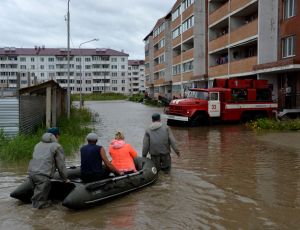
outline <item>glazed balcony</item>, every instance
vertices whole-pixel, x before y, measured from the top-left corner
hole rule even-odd
[[[220,49],[226,47],[228,44],[228,34],[226,34],[213,40],[209,42],[209,52],[213,52],[212,51]]]
[[[208,73],[209,77],[215,77],[228,75],[228,63],[223,64],[209,67]]]
[[[234,61],[230,63],[230,74],[236,74],[249,72],[253,71],[254,66],[258,65],[257,64],[257,56],[252,56],[254,57],[245,58],[240,60]]]
[[[229,2],[226,3],[216,10],[209,15],[209,25],[211,25],[216,22],[228,15],[229,11],[228,13],[229,6]]]
[[[234,43],[235,43],[248,38],[251,37],[252,37],[258,34],[258,21],[257,19],[249,23],[242,26],[231,32],[230,40],[231,44]]]

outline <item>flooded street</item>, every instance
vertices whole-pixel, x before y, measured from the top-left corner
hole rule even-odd
[[[23,204],[9,197],[9,193],[22,182],[26,175],[27,165],[14,165],[0,164],[0,229],[58,229],[187,229],[298,229],[300,225],[300,148],[293,148],[291,144],[283,145],[273,143],[288,141],[296,134],[273,134],[269,136],[265,134],[258,134],[239,124],[189,128],[183,127],[171,127],[182,154],[181,159],[172,154],[172,170],[170,175],[160,174],[157,183],[100,206],[86,210],[76,211],[68,210],[59,204],[55,204],[48,209],[38,210],[32,209],[30,204]],[[132,144],[141,156],[142,142],[145,129],[151,122],[151,113],[163,111],[159,108],[149,107],[140,104],[122,101],[116,102],[86,102],[86,106],[99,114],[99,121],[96,125],[97,132],[100,137],[100,143],[108,152],[108,146],[116,130],[124,131],[126,141]],[[71,166],[79,163],[79,156],[68,159],[67,165]]]

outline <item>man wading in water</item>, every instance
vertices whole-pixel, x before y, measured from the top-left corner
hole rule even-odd
[[[160,114],[154,113],[152,116],[152,123],[145,133],[143,141],[143,148],[142,153],[143,157],[147,156],[148,152],[150,153],[151,159],[155,164],[158,171],[161,170],[167,173],[171,170],[171,158],[170,154],[171,150],[170,146],[174,150],[176,154],[180,157],[180,152],[177,147],[174,136],[173,136],[172,132],[169,127],[161,122]]]

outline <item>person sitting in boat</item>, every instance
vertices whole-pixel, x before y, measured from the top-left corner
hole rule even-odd
[[[90,182],[104,179],[104,178],[108,177],[109,173],[112,172],[116,174],[117,175],[121,175],[119,171],[111,164],[106,155],[106,153],[103,147],[99,145],[96,144],[98,140],[98,138],[97,134],[93,133],[89,133],[86,138],[88,143],[88,144],[83,146],[80,150],[81,154],[81,178],[83,182]],[[106,167],[103,166],[103,162],[104,164]]]
[[[67,170],[65,164],[64,152],[62,146],[58,142],[59,137],[60,133],[58,128],[54,127],[47,130],[47,131],[42,137],[41,141],[35,145],[31,161],[30,161],[28,170],[29,172],[29,179],[34,189],[34,193],[31,199],[33,208],[38,208],[38,209],[46,207],[49,205],[48,201],[48,197],[51,187],[51,183],[50,179],[52,178],[54,174],[56,169],[58,169],[58,172],[65,182],[70,182],[67,176]]]
[[[115,138],[111,143],[109,148],[109,152],[112,158],[112,163],[116,169],[120,171],[122,174],[126,174],[137,171],[134,162],[133,158],[137,157],[137,153],[132,146],[124,141],[124,134],[119,131],[115,134]]]

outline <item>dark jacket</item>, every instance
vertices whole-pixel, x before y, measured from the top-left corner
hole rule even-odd
[[[170,145],[175,152],[175,153],[179,155],[179,151],[175,142],[175,139],[172,133],[172,132],[168,126],[160,122],[153,122],[147,130],[146,130],[143,141],[143,147],[142,154],[145,158],[147,155],[149,151],[150,155],[170,154],[171,150]]]
[[[45,133],[42,137],[41,141],[35,146],[33,153],[32,158],[29,164],[29,168],[28,170],[30,175],[35,174],[45,175],[52,178],[55,172],[56,168],[57,168],[59,172],[61,177],[65,180],[67,179],[67,172],[65,164],[65,159],[63,149],[61,145],[57,141],[54,135],[50,133]]]

